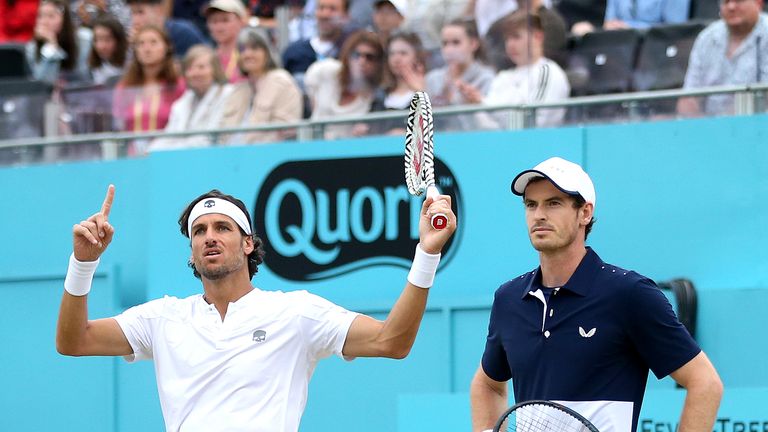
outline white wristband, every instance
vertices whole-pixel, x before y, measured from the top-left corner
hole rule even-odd
[[[77,260],[73,253],[70,257],[68,271],[64,283],[64,287],[67,292],[74,296],[83,296],[88,294],[91,288],[93,276],[99,263],[99,259],[91,262],[82,262]]]
[[[407,278],[408,282],[420,288],[430,288],[433,284],[436,271],[442,254],[430,254],[423,251],[419,245],[417,245],[411,268]]]

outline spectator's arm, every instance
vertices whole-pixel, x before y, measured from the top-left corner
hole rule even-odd
[[[704,71],[705,47],[701,37],[698,37],[694,43],[690,56],[683,87],[685,89],[693,89],[702,87],[708,85],[705,81]],[[701,110],[698,98],[694,97],[681,97],[677,103],[677,110],[679,114],[690,116],[698,114]]]

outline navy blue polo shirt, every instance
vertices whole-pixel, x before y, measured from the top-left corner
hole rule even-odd
[[[600,431],[635,432],[643,399],[649,368],[660,379],[673,372],[695,357],[701,350],[676,316],[667,299],[653,281],[636,273],[604,263],[590,247],[587,253],[572,276],[565,285],[554,290],[547,301],[542,292],[540,268],[505,283],[496,291],[482,365],[485,374],[497,381],[513,380],[515,402],[537,399],[558,401],[573,408],[592,421]]]

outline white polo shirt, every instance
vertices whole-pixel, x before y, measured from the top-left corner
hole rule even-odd
[[[134,307],[115,317],[133,349],[134,354],[124,357],[130,362],[143,359],[154,359],[159,395],[167,431],[297,431],[306,402],[309,381],[318,360],[334,354],[341,355],[349,327],[357,315],[306,291],[288,292],[254,290],[230,305],[223,323],[214,306],[207,303],[200,294],[183,299],[168,296]]]

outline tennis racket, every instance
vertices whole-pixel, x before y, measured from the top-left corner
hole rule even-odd
[[[541,400],[534,400],[516,404],[507,410],[499,419],[492,432],[599,432],[597,428],[588,420],[570,408],[554,402]]]
[[[411,101],[406,127],[405,152],[405,178],[409,193],[416,196],[421,196],[425,191],[427,197],[433,198],[440,194],[435,184],[434,161],[433,122],[431,103],[427,92],[419,91],[414,94]],[[430,222],[433,228],[437,230],[443,229],[447,226],[448,218],[444,213],[438,213],[431,216]]]

